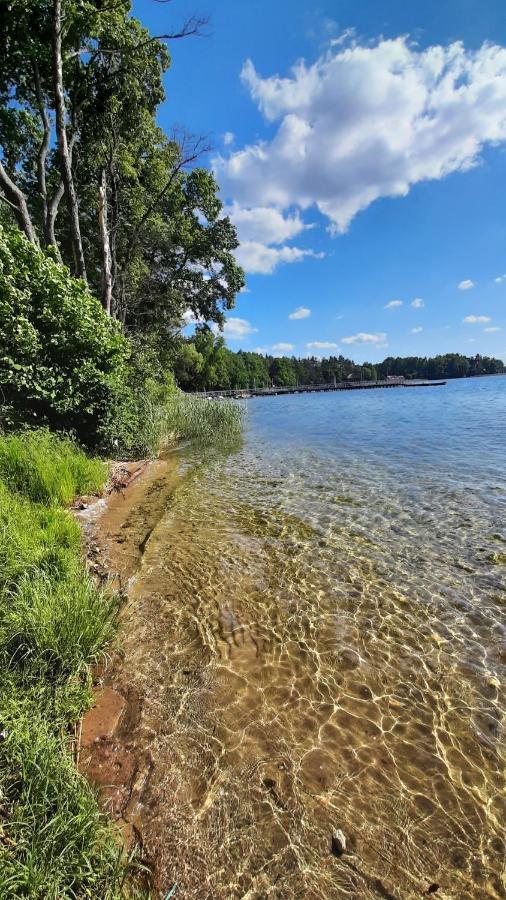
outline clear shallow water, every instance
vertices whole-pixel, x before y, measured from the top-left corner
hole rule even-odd
[[[155,767],[143,805],[147,844],[159,856],[163,882],[178,881],[184,897],[235,898],[419,897],[427,892],[449,898],[505,897],[504,680],[506,669],[506,465],[506,377],[449,382],[445,388],[415,388],[254,399],[247,402],[245,442],[238,452],[201,461],[190,451],[181,458],[182,479],[148,543],[133,591],[147,624],[143,642],[134,636],[135,678],[143,685]],[[346,834],[348,852],[338,858],[331,853],[332,832],[339,827]],[[158,648],[147,672],[146,643]]]

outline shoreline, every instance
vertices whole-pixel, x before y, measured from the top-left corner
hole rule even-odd
[[[164,458],[113,464],[107,495],[91,503],[78,503],[75,513],[83,531],[87,568],[94,577],[118,590],[122,599],[116,620],[116,637],[104,661],[93,673],[94,704],[84,715],[79,725],[78,770],[98,791],[100,806],[111,821],[120,829],[125,854],[137,850],[143,865],[147,865],[149,873],[140,880],[151,885],[151,880],[157,878],[154,860],[145,854],[145,845],[140,809],[142,798],[153,764],[151,752],[139,742],[137,732],[142,716],[143,696],[130,683],[124,642],[135,605],[135,599],[129,597],[129,590],[140,567],[145,546],[164,510],[165,502],[178,478],[175,451]]]

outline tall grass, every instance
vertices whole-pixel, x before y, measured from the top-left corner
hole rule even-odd
[[[189,440],[201,445],[210,446],[214,445],[229,446],[237,442],[242,432],[243,409],[240,404],[234,401],[222,401],[192,397],[181,393],[176,393],[169,396],[162,404],[147,398],[142,402],[142,413],[139,417],[139,429],[137,437],[137,452],[154,455],[163,447],[180,440]]]
[[[106,478],[106,466],[100,460],[88,458],[71,440],[57,436],[44,429],[8,436],[0,440],[0,477],[9,488],[36,502],[48,503],[55,502],[67,506],[77,495],[90,493],[100,488]]]
[[[0,898],[110,898],[123,896],[121,851],[112,830],[100,812],[95,795],[86,781],[78,774],[68,749],[70,730],[89,704],[91,699],[89,666],[98,659],[112,636],[116,599],[96,587],[86,573],[81,557],[79,526],[61,504],[72,499],[75,493],[98,488],[106,475],[103,463],[87,459],[69,440],[57,438],[46,432],[0,438],[0,732]]]

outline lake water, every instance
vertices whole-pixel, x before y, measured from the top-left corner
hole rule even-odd
[[[504,740],[506,649],[506,377],[451,381],[444,387],[345,392],[247,400],[243,447],[227,454],[184,452],[179,460],[181,478],[147,544],[134,592],[157,609],[150,640],[158,649],[156,686],[151,688],[151,716],[165,723],[154,728],[153,755],[159,766],[142,814],[151,821],[151,846],[161,857],[166,886],[176,881],[184,898],[415,898],[427,893],[457,900],[504,897],[505,811]],[[332,853],[332,835],[339,828],[346,838],[346,853]]]

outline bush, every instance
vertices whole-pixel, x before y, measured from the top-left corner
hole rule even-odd
[[[125,364],[130,354],[130,344],[121,334],[117,325],[105,312],[83,282],[73,277],[65,266],[56,261],[51,253],[38,250],[16,228],[5,228],[0,225],[0,389],[1,402],[0,415],[5,427],[17,427],[23,424],[48,424],[53,428],[71,430],[88,446],[96,445],[103,424],[111,409],[124,401]]]

